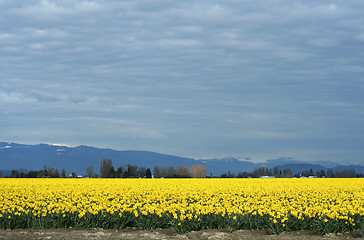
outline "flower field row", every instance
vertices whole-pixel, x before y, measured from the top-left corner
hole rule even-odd
[[[143,229],[163,228],[172,227],[178,232],[215,228],[246,229],[269,229],[274,233],[306,229],[318,230],[322,233],[351,231],[355,230],[364,231],[364,179],[0,179],[0,228],[48,228],[52,227],[61,228],[73,227],[86,229],[98,227],[103,228],[116,228],[135,227]]]

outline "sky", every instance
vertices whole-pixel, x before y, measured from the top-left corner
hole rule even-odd
[[[159,0],[88,0],[0,0],[0,141],[34,144],[42,143],[65,144],[71,146],[84,145],[121,150],[144,150],[187,157],[206,158],[232,156],[257,162],[282,157],[290,157],[304,161],[328,160],[343,163],[364,164],[364,0],[331,1],[301,0],[224,0],[175,1]]]

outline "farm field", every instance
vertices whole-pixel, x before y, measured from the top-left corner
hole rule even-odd
[[[75,229],[125,229],[129,228],[144,229],[172,229],[176,233],[186,233],[206,229],[230,229],[228,231],[262,229],[273,234],[302,230],[315,231],[322,234],[350,232],[355,231],[363,235],[364,227],[364,179],[0,179],[0,229],[46,229],[50,228]]]
[[[92,239],[95,240],[99,239],[116,240],[124,239],[133,240],[138,240],[142,239],[147,240],[153,239],[154,240],[178,239],[189,240],[239,240],[243,239],[266,240],[332,240],[356,239],[360,237],[359,233],[355,232],[340,234],[333,234],[319,235],[314,231],[306,231],[284,232],[279,235],[272,235],[263,230],[239,230],[231,232],[227,229],[212,229],[188,232],[183,234],[174,233],[173,229],[161,229],[149,230],[127,229],[118,230],[110,229],[96,229],[86,230],[64,229],[57,228],[59,229],[38,229],[31,231],[25,229],[5,230],[0,230],[0,239],[5,240],[39,240],[43,239],[62,240],[88,240]]]

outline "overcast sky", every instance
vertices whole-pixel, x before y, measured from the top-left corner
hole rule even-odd
[[[36,144],[41,143],[60,143],[72,146],[86,145],[124,150],[146,150],[188,157],[201,158],[231,156],[261,161],[281,157],[292,157],[303,161],[330,160],[345,163],[364,163],[364,0],[333,1],[299,0],[230,0],[222,1],[206,0],[188,1],[146,0],[138,1],[102,0],[0,0],[0,141]]]

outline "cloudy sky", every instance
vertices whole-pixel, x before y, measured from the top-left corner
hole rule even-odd
[[[72,146],[85,145],[118,149],[146,150],[182,156],[200,158],[231,156],[261,161],[284,156],[306,161],[327,160],[349,163],[364,163],[364,0],[331,1],[301,0],[228,0],[224,1],[204,0],[193,1],[141,0],[88,0],[0,0],[0,141],[36,144],[41,143],[60,143]]]

